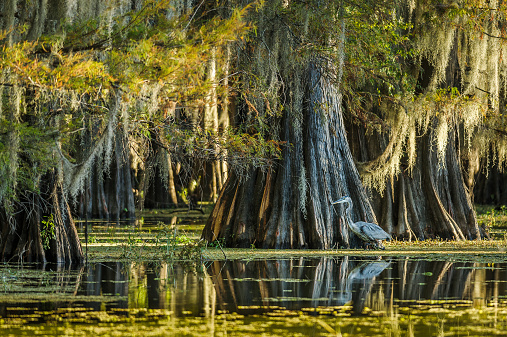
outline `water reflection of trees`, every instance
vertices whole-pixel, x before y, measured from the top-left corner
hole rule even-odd
[[[391,283],[384,281],[387,293],[393,292],[393,298],[408,301],[415,301],[420,299],[435,300],[465,300],[470,301],[479,306],[486,305],[488,301],[498,302],[499,296],[507,294],[506,279],[507,281],[506,263],[493,264],[461,262],[437,261],[420,260],[415,262],[413,259],[405,258],[392,263],[392,269],[387,270],[381,279],[397,281]]]
[[[34,312],[53,310],[59,307],[69,305],[75,304],[74,297],[78,294],[78,290],[81,284],[85,268],[81,266],[76,267],[68,265],[58,264],[39,264],[23,266],[19,264],[15,265],[3,264],[0,269],[0,290],[2,294],[0,297],[0,317],[15,316],[21,314],[30,314]]]
[[[267,310],[276,306],[294,310],[311,307],[333,307],[351,303],[354,313],[362,312],[365,306],[378,310],[385,310],[394,302],[398,305],[404,305],[423,300],[466,300],[480,306],[486,305],[488,301],[498,301],[498,297],[506,294],[505,278],[507,274],[503,265],[495,265],[495,269],[483,264],[442,261],[412,260],[408,258],[389,261],[372,259],[368,260],[346,257],[337,258],[271,260],[265,261],[246,261],[214,262],[207,268],[215,286],[217,297],[216,303],[219,309],[246,313],[250,311]]]
[[[156,309],[168,309],[178,316],[186,315],[211,317],[219,310],[248,314],[283,308],[294,310],[306,308],[351,306],[354,312],[359,313],[366,307],[381,311],[388,310],[392,304],[403,306],[422,300],[447,300],[466,301],[469,305],[482,306],[496,302],[507,295],[507,277],[506,264],[489,265],[477,263],[419,260],[411,258],[391,259],[345,257],[312,259],[304,258],[291,258],[279,260],[227,261],[213,261],[192,271],[178,264],[141,262],[136,263],[111,262],[90,264],[85,268],[71,272],[64,268],[50,273],[40,270],[13,272],[5,269],[1,275],[6,293],[21,293],[26,284],[47,284],[49,276],[50,284],[71,297],[77,295],[81,306],[97,310],[145,308]],[[5,311],[6,306],[0,305],[0,311]],[[89,296],[89,301],[82,300]],[[65,305],[60,301],[59,306]]]
[[[386,310],[393,304],[404,306],[423,300],[446,300],[465,301],[476,306],[483,306],[507,294],[505,264],[488,265],[476,263],[418,260],[412,258],[392,259],[357,258],[343,257],[314,259],[294,258],[280,260],[224,261],[207,262],[204,270],[191,272],[178,264],[160,263],[106,263],[90,266],[81,294],[93,295],[106,294],[119,295],[129,299],[109,303],[106,307],[169,309],[176,315],[211,316],[218,310],[248,314],[282,308],[297,310],[304,308],[351,306],[354,312],[359,313],[366,307],[381,311]]]
[[[303,258],[286,260],[214,262],[208,269],[216,289],[218,307],[223,310],[248,312],[249,311],[270,310],[277,306],[292,310],[311,307],[329,307],[342,306],[350,302],[360,311],[365,299],[365,294],[369,293],[375,279],[379,275],[388,267],[390,263],[382,260],[360,261],[348,257],[338,258],[307,259]]]

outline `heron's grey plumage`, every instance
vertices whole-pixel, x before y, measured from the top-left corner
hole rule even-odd
[[[382,240],[391,240],[391,236],[386,232],[382,228],[376,224],[361,221],[355,222],[352,221],[351,212],[353,205],[352,200],[349,196],[345,196],[334,202],[332,202],[332,205],[340,203],[347,203],[346,211],[346,220],[349,227],[351,231],[355,233],[359,238],[368,243],[374,243],[378,247],[384,249],[381,243]]]

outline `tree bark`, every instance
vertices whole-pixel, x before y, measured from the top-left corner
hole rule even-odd
[[[460,240],[467,239],[476,239],[488,236],[478,225],[470,191],[473,186],[474,162],[471,157],[468,173],[463,168],[461,152],[463,145],[463,126],[456,122],[457,118],[443,111],[435,111],[428,124],[427,131],[418,131],[415,142],[416,163],[410,171],[405,160],[400,173],[394,177],[388,178],[385,191],[371,191],[375,212],[381,221],[381,226],[398,239],[421,239],[436,238]],[[365,128],[347,120],[349,140],[355,159],[359,162],[366,162],[377,159],[385,150],[387,146],[386,137],[396,137],[396,135],[385,132],[367,135]],[[449,58],[445,71],[445,75],[439,87],[446,88],[460,88],[462,84],[460,78],[461,71],[458,59],[458,38],[456,37],[449,54],[444,56]],[[423,57],[418,74],[418,89],[420,93],[436,90],[431,84],[435,70],[431,62]],[[437,134],[437,130],[441,123],[446,123],[447,134]],[[382,117],[387,113],[373,106],[370,111]],[[443,153],[438,153],[437,144],[446,143]],[[416,113],[411,111],[397,113]]]
[[[48,172],[41,180],[41,193],[25,195],[15,210],[11,216],[3,210],[0,212],[1,230],[0,257],[1,261],[20,262],[36,262],[43,263],[50,262],[62,264],[81,264],[84,258],[77,232],[67,201],[62,191],[61,183],[57,179],[56,172]]]
[[[76,211],[80,217],[84,218],[86,214],[90,218],[95,218],[117,220],[125,218],[133,218],[135,215],[135,202],[132,181],[132,174],[130,166],[130,159],[128,145],[128,139],[119,131],[114,140],[114,149],[112,155],[112,159],[109,167],[104,167],[104,162],[100,160],[95,161],[85,189],[80,195]],[[84,193],[87,193],[87,198],[84,198]]]
[[[381,226],[398,239],[417,239],[422,240],[432,238],[452,239],[457,240],[482,238],[487,234],[478,225],[470,195],[466,186],[460,162],[459,147],[459,136],[455,126],[449,130],[444,161],[438,157],[435,132],[437,120],[433,122],[433,126],[429,128],[428,133],[417,137],[417,158],[413,170],[409,172],[404,168],[401,173],[389,181],[386,185],[386,190],[381,193],[372,189],[372,203],[376,214],[381,220]],[[359,161],[366,161],[372,158],[377,158],[382,151],[383,137],[377,134],[366,135],[364,129],[349,122],[349,140],[353,147],[354,157]]]
[[[149,176],[149,185],[147,189],[145,189],[145,198],[143,207],[150,208],[163,208],[178,207],[180,204],[177,194],[177,185],[171,155],[163,148],[155,145],[153,151],[153,159],[148,159],[148,163],[152,165],[150,169],[152,171]]]
[[[232,171],[221,193],[214,209],[203,231],[203,238],[209,241],[224,240],[227,247],[248,247],[253,246],[267,248],[308,248],[329,249],[335,247],[358,247],[360,243],[346,226],[343,209],[331,206],[331,202],[344,195],[349,195],[354,202],[353,216],[356,220],[375,221],[375,217],[353,161],[347,141],[343,124],[340,93],[318,64],[312,63],[301,77],[302,82],[295,84],[305,88],[306,103],[304,107],[302,125],[295,124],[287,112],[283,117],[281,123],[283,127],[281,138],[289,144],[283,151],[283,158],[266,172],[256,169],[244,182]]]

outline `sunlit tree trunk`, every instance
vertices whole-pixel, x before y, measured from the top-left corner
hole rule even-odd
[[[173,165],[171,157],[171,156],[168,152],[167,156],[168,176],[168,186],[167,186],[170,198],[171,198],[171,202],[176,205],[178,204],[177,192],[176,191],[174,172]]]
[[[221,108],[219,111],[219,127],[221,131],[228,130],[231,125],[231,116],[234,112],[234,106],[232,106],[233,98],[229,89],[229,80],[231,65],[231,61],[232,55],[231,46],[227,46],[227,54],[226,63],[224,69],[224,77],[221,81],[224,88],[224,95]],[[220,177],[221,181],[220,185],[221,189],[227,179],[228,175],[228,168],[227,164],[225,160],[220,160],[218,165],[219,169]],[[227,151],[224,151],[224,156],[227,156]]]
[[[282,130],[281,138],[290,144],[283,152],[283,159],[266,172],[259,170],[252,172],[246,181],[242,181],[232,171],[203,232],[203,238],[209,241],[223,239],[228,247],[248,247],[253,246],[267,248],[316,248],[327,249],[335,247],[354,247],[359,244],[349,232],[340,209],[332,206],[331,202],[344,195],[349,195],[354,202],[353,216],[356,220],[375,221],[375,217],[353,161],[348,145],[343,124],[340,93],[318,64],[312,63],[306,70],[306,74],[299,74],[301,81],[295,85],[303,87],[307,102],[304,106],[302,124],[296,124],[286,113],[281,122]]]
[[[211,84],[205,105],[203,118],[204,130],[208,132],[212,135],[217,135],[219,123],[218,116],[218,108],[217,83],[217,77],[216,50],[212,48],[211,52],[213,56],[210,60],[208,66],[208,79]],[[212,167],[204,171],[211,174],[211,177],[206,180],[210,180],[211,198],[215,203],[218,196],[218,192],[221,188],[222,180],[220,163],[217,159],[208,164]],[[212,145],[216,151],[216,145]]]

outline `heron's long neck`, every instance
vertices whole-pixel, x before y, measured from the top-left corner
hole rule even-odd
[[[346,210],[345,210],[347,222],[348,225],[351,229],[354,225],[354,223],[352,219],[352,215],[351,212],[352,208],[352,204],[351,203],[347,203]]]

